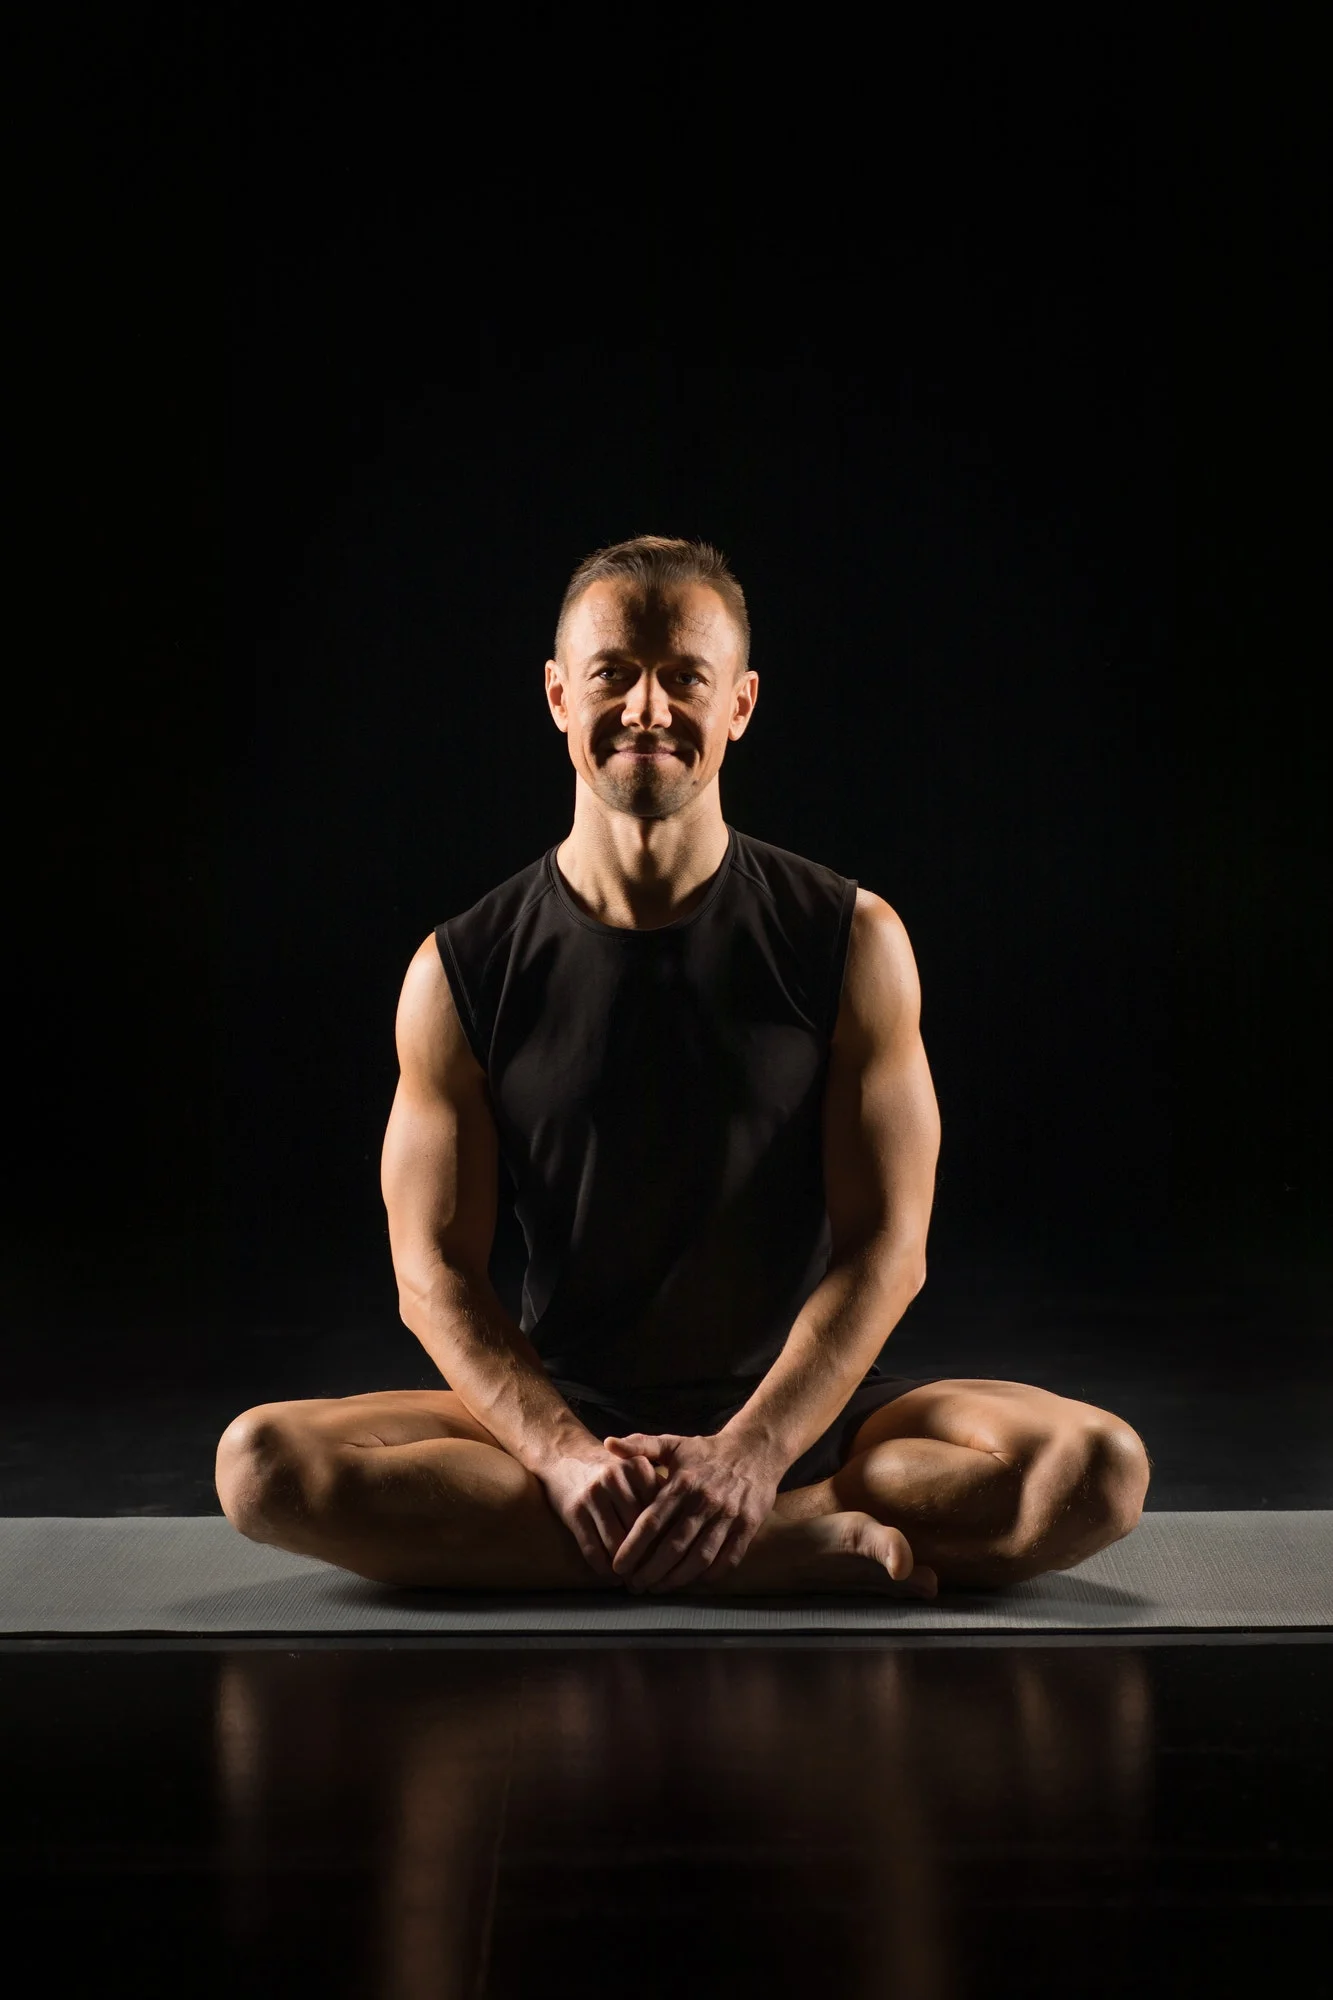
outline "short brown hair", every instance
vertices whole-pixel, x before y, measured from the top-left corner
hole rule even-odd
[[[557,657],[568,615],[576,601],[596,581],[627,579],[646,594],[693,581],[709,586],[720,596],[741,636],[742,666],[749,660],[750,627],[744,594],[722,551],[705,542],[643,534],[599,550],[584,558],[575,570],[566,589],[558,617],[555,642]]]

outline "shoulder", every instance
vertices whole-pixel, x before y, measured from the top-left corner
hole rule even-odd
[[[849,897],[854,886],[848,879],[823,864],[734,830],[735,844],[733,871],[779,905],[828,906],[836,909]]]
[[[443,964],[437,934],[431,933],[416,950],[408,966],[399,1000],[395,1030],[400,1066],[405,1075],[416,1075],[442,1082],[462,1069],[477,1068]]]
[[[436,936],[456,953],[474,956],[478,950],[484,955],[513,931],[525,914],[543,901],[550,889],[548,857],[544,855],[486,893],[468,908],[437,926]]]
[[[738,894],[731,902],[733,912],[746,911],[750,920],[757,924],[807,1018],[822,1036],[831,1035],[835,1026],[857,884],[826,865],[733,830],[733,877]]]
[[[898,913],[884,898],[862,887],[857,887],[853,909],[849,946],[850,952],[873,961],[884,960],[901,965],[915,965],[906,927]]]
[[[534,920],[540,926],[542,908],[549,910],[553,900],[549,856],[545,855],[482,896],[473,906],[436,926],[433,944],[464,1033],[479,1063],[486,1067],[497,1004],[517,938],[531,934]]]
[[[403,984],[400,1008],[406,1007],[414,1012],[429,1013],[453,1010],[452,999],[440,952],[438,934],[433,932],[422,941],[409,962]]]
[[[919,976],[910,940],[902,919],[887,901],[870,891],[858,887],[855,896],[839,1020],[839,1031],[874,1031],[876,1038],[918,1021],[920,1006]]]

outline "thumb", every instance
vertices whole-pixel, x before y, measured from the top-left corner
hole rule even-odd
[[[645,1457],[655,1461],[666,1455],[666,1441],[660,1436],[638,1433],[634,1433],[621,1437],[608,1437],[603,1440],[604,1448],[623,1458]]]

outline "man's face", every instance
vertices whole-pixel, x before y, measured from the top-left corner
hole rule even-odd
[[[741,670],[741,638],[721,598],[707,585],[690,583],[647,597],[627,583],[600,581],[589,586],[567,617],[558,660],[546,663],[547,695],[554,721],[566,735],[575,770],[610,809],[644,819],[667,818],[684,810],[714,780],[729,742],[744,733],[757,695],[758,674]]]

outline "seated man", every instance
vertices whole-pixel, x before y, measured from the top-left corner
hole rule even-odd
[[[744,596],[722,558],[706,546],[646,536],[588,558],[569,583],[546,676],[547,702],[576,769],[574,827],[563,843],[428,937],[409,966],[397,1021],[401,1076],[384,1144],[383,1183],[402,1314],[449,1386],[262,1406],[236,1419],[219,1444],[217,1484],[226,1514],[242,1533],[394,1585],[476,1588],[626,1587],[633,1592],[869,1590],[929,1597],[942,1584],[990,1588],[1072,1565],[1132,1530],[1149,1472],[1139,1437],[1112,1414],[1035,1388],[998,1380],[906,1380],[881,1372],[876,1357],[922,1283],[940,1123],[919,1028],[917,968],[902,924],[888,904],[828,869],[727,828],[718,791],[725,746],[744,733],[758,697]],[[506,1313],[487,1275],[503,1157],[529,1251],[519,1325]]]

